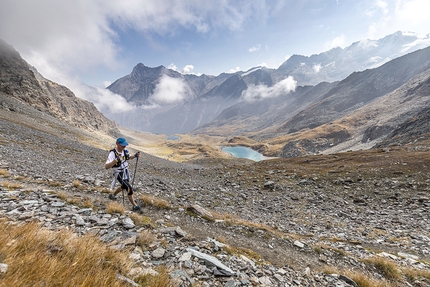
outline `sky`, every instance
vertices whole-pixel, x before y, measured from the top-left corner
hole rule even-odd
[[[204,0],[8,0],[0,0],[0,38],[13,46],[29,64],[35,67],[46,78],[68,87],[78,96],[93,101],[99,109],[102,105],[101,99],[115,100],[115,96],[105,91],[105,87],[116,80],[131,73],[133,67],[140,63],[150,67],[164,66],[182,73],[217,75],[224,72],[246,71],[252,67],[261,66],[277,68],[293,54],[308,56],[321,53],[335,47],[345,48],[354,42],[366,39],[378,39],[398,31],[407,31],[425,35],[430,34],[430,1],[425,0]],[[91,97],[87,86],[95,87],[100,95]],[[127,109],[127,104],[120,99],[122,105]]]

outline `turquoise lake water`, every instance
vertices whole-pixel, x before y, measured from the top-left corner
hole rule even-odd
[[[166,140],[178,140],[181,138],[178,136],[174,135],[170,135],[166,137]]]
[[[235,147],[222,147],[221,150],[225,152],[229,153],[235,157],[240,158],[244,158],[249,159],[255,161],[260,161],[266,158],[261,154],[247,147],[237,146]]]

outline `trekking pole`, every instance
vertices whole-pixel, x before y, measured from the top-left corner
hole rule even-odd
[[[134,183],[134,182],[136,174],[138,161],[139,157],[136,157],[136,165],[134,171],[133,179],[132,181],[132,185],[131,185],[133,189]]]

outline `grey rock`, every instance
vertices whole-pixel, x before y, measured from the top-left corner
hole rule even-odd
[[[196,257],[204,260],[208,263],[215,266],[220,269],[228,272],[232,274],[232,275],[236,273],[231,269],[222,263],[216,258],[212,256],[205,254],[193,249],[189,248],[186,249],[186,250]]]
[[[163,257],[166,251],[166,250],[160,247],[156,249],[151,253],[151,254],[153,258],[158,259]]]
[[[83,226],[85,225],[85,221],[84,220],[80,215],[76,214],[75,217],[76,225],[79,226]]]
[[[128,217],[124,218],[122,221],[122,225],[127,229],[131,229],[135,227],[135,225],[132,219]]]

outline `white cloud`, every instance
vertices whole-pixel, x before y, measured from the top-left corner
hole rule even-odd
[[[194,66],[192,65],[187,65],[183,68],[182,73],[185,74],[192,74],[193,72]]]
[[[119,113],[128,112],[136,109],[136,107],[128,103],[125,98],[119,95],[114,93],[109,90],[102,87],[90,87],[79,82],[75,80],[68,79],[66,84],[68,88],[72,90],[76,96],[85,100],[92,102],[96,107],[99,111],[103,112],[107,111],[112,114]]]
[[[405,0],[387,1],[375,0],[373,4],[366,14],[369,18],[374,19],[368,29],[368,38],[375,39],[397,31],[410,31],[425,35],[429,33],[430,21],[430,17],[428,17],[428,11],[430,11],[430,2],[427,0]]]
[[[316,64],[318,65],[314,65],[312,68],[315,73],[319,73],[322,67],[321,64]]]
[[[264,67],[268,68],[266,67],[268,67],[267,63],[263,62],[257,66]]]
[[[388,14],[389,10],[387,1],[379,0],[374,0],[372,4],[365,12],[365,13],[368,17],[372,17],[376,14],[380,12],[381,12],[384,14]]]
[[[251,53],[254,52],[255,52],[261,49],[261,45],[260,44],[256,44],[258,45],[253,46],[247,50]]]
[[[346,39],[345,35],[341,35],[337,37],[336,37],[331,40],[326,42],[325,45],[324,45],[327,50],[338,47],[345,48],[343,47],[347,46]]]
[[[246,90],[242,92],[242,98],[247,101],[252,101],[261,100],[267,98],[273,98],[285,95],[296,89],[297,85],[297,81],[295,81],[293,77],[290,76],[271,87],[268,87],[264,85],[251,86]]]
[[[94,73],[93,71],[118,70],[123,67],[125,59],[120,57],[123,48],[118,41],[117,31],[132,31],[140,33],[148,42],[153,41],[155,45],[159,45],[151,35],[156,34],[164,36],[174,34],[177,29],[182,28],[193,30],[199,33],[208,33],[220,29],[230,31],[241,29],[245,20],[251,17],[258,11],[269,9],[265,3],[244,2],[239,5],[230,1],[207,1],[185,0],[181,1],[161,0],[123,0],[119,1],[93,0],[56,1],[48,0],[27,1],[21,0],[1,0],[0,5],[0,38],[14,46],[25,60],[38,69],[40,73],[46,77],[62,84],[67,81],[53,71],[61,70],[63,75],[75,75]],[[44,64],[39,66],[40,61]]]
[[[189,96],[191,92],[189,87],[182,80],[177,78],[173,78],[166,75],[163,75],[155,88],[153,95],[150,96],[149,99],[153,103],[162,105],[165,104],[169,104],[181,101],[185,99]]]
[[[171,63],[167,68],[172,70],[177,71],[177,66],[173,63]]]
[[[110,81],[103,81],[102,83],[102,87],[105,88],[106,88],[112,84],[112,82]]]
[[[408,1],[403,0],[403,1],[396,1],[395,12],[396,18],[402,23],[408,23],[414,25],[422,25],[427,22],[426,28],[429,33],[429,28],[428,24],[430,23],[429,16],[430,6],[430,2],[427,0],[420,0]],[[418,31],[413,31],[416,32]]]
[[[136,107],[127,102],[125,98],[106,89],[98,87],[96,87],[94,91],[89,94],[85,95],[86,100],[93,102],[96,107],[101,111],[108,110],[112,113],[121,113],[128,112],[135,109]]]
[[[230,68],[229,73],[235,73],[241,70],[240,67],[236,67],[231,69]]]
[[[118,67],[119,63],[115,60],[118,50],[114,42],[115,34],[108,25],[108,18],[104,16],[97,4],[91,1],[32,1],[28,2],[9,0],[3,0],[0,5],[0,37],[13,45],[28,62],[37,67],[40,73],[49,79],[53,79],[56,75],[50,72],[57,70],[61,70],[63,74],[74,74],[87,71],[95,66],[100,65],[110,68]],[[40,66],[35,64],[43,62]]]

